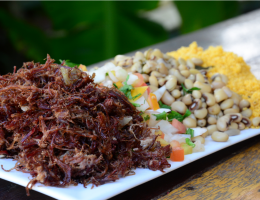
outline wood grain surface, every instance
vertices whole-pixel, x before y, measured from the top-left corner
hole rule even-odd
[[[241,152],[235,156],[226,161],[210,170],[202,174],[201,177],[194,179],[190,181],[161,198],[159,200],[165,200],[176,199],[181,200],[188,199],[197,200],[201,199],[214,200],[232,199],[239,200],[260,200],[260,142],[259,140],[256,144],[246,150]]]

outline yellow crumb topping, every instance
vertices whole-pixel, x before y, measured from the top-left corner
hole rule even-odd
[[[210,46],[207,50],[203,50],[203,48],[199,47],[196,42],[192,42],[189,47],[182,47],[176,51],[170,52],[167,54],[177,59],[180,57],[185,59],[198,58],[202,59],[204,63],[203,62],[203,67],[215,66],[209,70],[208,75],[210,77],[216,73],[220,73],[226,75],[229,79],[227,86],[233,91],[241,95],[245,99],[249,100],[253,114],[250,119],[260,116],[260,106],[259,102],[260,98],[260,81],[256,79],[256,77],[251,73],[250,68],[245,62],[242,57],[240,57],[235,54],[231,52],[225,52],[221,46],[216,47]]]

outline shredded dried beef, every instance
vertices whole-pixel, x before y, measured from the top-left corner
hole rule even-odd
[[[120,91],[95,84],[93,78],[76,68],[69,68],[63,65],[55,64],[48,54],[45,64],[30,62],[25,63],[16,73],[0,76],[0,154],[18,161],[14,168],[25,173],[30,173],[33,178],[27,185],[27,194],[35,183],[39,182],[45,185],[66,187],[72,184],[82,183],[85,187],[91,183],[97,186],[131,174],[133,169],[139,167],[162,171],[170,165],[165,158],[170,155],[170,146],[161,147],[159,142],[155,142],[157,136],[151,136],[150,130],[143,121],[139,111],[134,107]],[[131,121],[125,125],[121,123],[124,117],[131,117]],[[141,145],[142,140],[145,145]]]

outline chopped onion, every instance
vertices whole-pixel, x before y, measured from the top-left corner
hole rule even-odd
[[[201,152],[205,151],[204,143],[203,145],[200,140],[198,140],[194,143],[195,145],[194,149],[193,147],[193,152]]]
[[[161,113],[166,112],[166,113],[172,111],[169,109],[163,108],[159,108],[161,109],[153,110],[148,109],[150,110],[146,110],[147,113],[156,114],[157,114]]]
[[[143,112],[149,108],[149,104],[148,103],[143,96],[141,97],[134,102],[135,103],[140,105],[140,107],[135,107],[138,109],[136,110],[142,111],[143,111]]]
[[[132,119],[132,117],[131,116],[127,116],[125,117],[121,120],[119,122],[120,125],[123,126],[129,123]]]
[[[154,92],[153,92],[156,96],[158,102],[162,97],[166,90],[166,86],[165,85],[159,88],[159,89]]]
[[[158,123],[157,123],[155,127],[157,128],[161,128],[159,129],[166,135],[173,136],[176,132],[177,134],[178,130],[172,126],[169,122],[165,120],[162,120]]]
[[[139,77],[133,74],[129,73],[129,78],[127,82],[128,85],[132,85],[138,78]]]
[[[148,125],[150,127],[155,127],[156,125],[159,121],[156,121],[156,116],[155,116],[151,114],[150,115],[150,119]]]
[[[206,128],[202,128],[199,127],[195,128],[190,128],[194,130],[194,137],[200,136],[201,135],[207,131],[207,129]]]
[[[128,74],[127,71],[121,68],[122,69],[117,69],[115,72],[116,77],[119,81],[124,82],[126,79]]]
[[[191,136],[192,135],[186,134],[174,134],[173,136],[169,138],[168,142],[170,143],[172,140],[176,140],[181,143],[186,143],[186,138],[189,138],[190,140]]]
[[[108,72],[109,76],[114,83],[118,82],[118,80],[115,75],[114,75],[112,71],[110,71]]]
[[[24,112],[25,111],[29,110],[30,107],[28,106],[21,106],[21,108]]]

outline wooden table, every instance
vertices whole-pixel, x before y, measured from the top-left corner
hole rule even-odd
[[[172,172],[127,191],[112,198],[110,200],[155,199],[160,199],[164,200],[173,199],[240,199],[260,199],[260,135],[259,135],[210,155],[185,166]],[[205,48],[211,45],[215,46],[222,45],[225,51],[232,51],[243,57],[247,63],[251,65],[253,73],[260,79],[260,10],[258,10],[247,14],[189,34],[158,44],[140,50],[143,51],[150,48],[158,48],[165,52],[171,51],[177,49],[182,46],[188,46],[192,41],[197,41],[199,45]],[[24,187],[0,179],[0,199],[17,200],[31,199],[44,200],[51,200],[52,198],[31,190],[31,196],[27,198]],[[96,64],[100,66],[103,62]],[[134,52],[128,54],[132,56]]]

